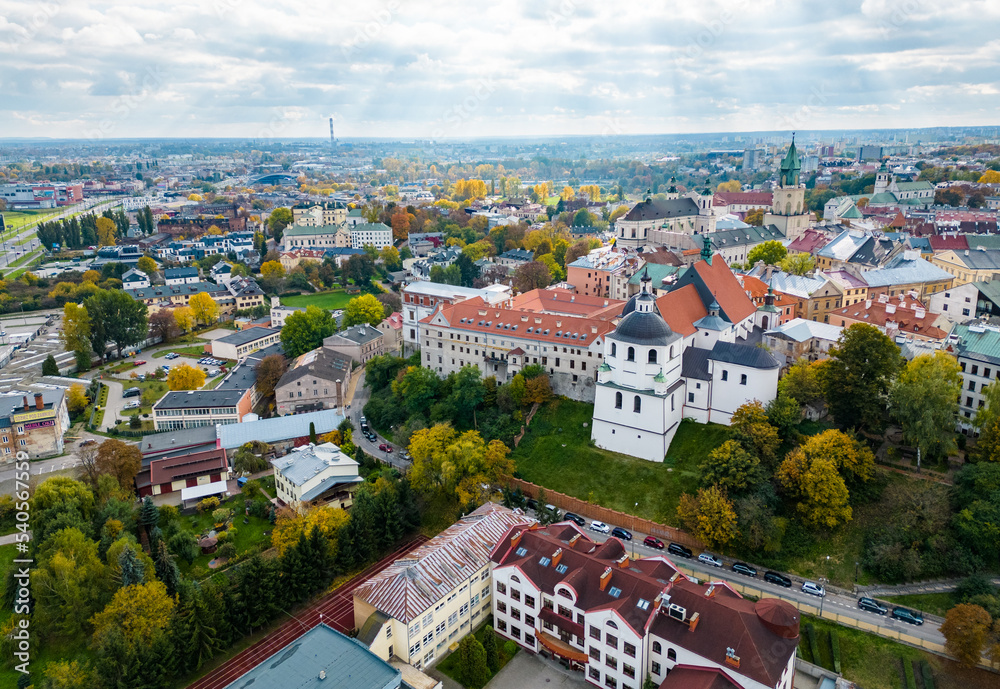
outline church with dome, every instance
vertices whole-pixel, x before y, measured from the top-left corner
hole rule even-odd
[[[777,359],[757,344],[774,310],[773,303],[755,306],[728,267],[718,256],[715,261],[707,241],[699,261],[686,270],[666,294],[657,298],[651,292],[649,274],[643,274],[641,291],[626,303],[616,328],[605,336],[603,362],[598,370],[591,437],[599,447],[651,461],[662,462],[682,419],[728,424],[736,409],[748,401],[759,400],[765,405],[775,398],[780,367]]]

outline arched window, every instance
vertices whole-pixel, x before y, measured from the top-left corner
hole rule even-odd
[[[634,398],[634,402],[633,409],[634,413],[641,413],[641,397],[637,395]]]
[[[657,352],[655,349],[651,349],[648,354],[648,363],[654,364],[657,363]]]
[[[662,653],[662,647],[659,641],[654,641],[652,647],[653,653],[660,654]]]
[[[635,348],[630,346],[627,351],[627,361],[635,361]]]
[[[607,626],[612,628],[614,629],[618,629],[618,625],[613,621],[609,619],[606,623]]]
[[[791,206],[790,202],[786,202],[785,207],[785,215],[791,215]]]
[[[667,656],[668,660],[675,661],[676,659],[676,653],[675,649],[671,648],[669,648],[667,654]]]
[[[611,342],[611,352],[610,356],[612,357],[616,357],[616,343]]]
[[[670,359],[674,358],[674,349],[672,345],[669,350],[669,357]]]
[[[615,409],[621,409],[623,402],[623,397],[621,392],[616,392],[615,403]]]

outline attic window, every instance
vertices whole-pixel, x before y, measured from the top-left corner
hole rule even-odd
[[[578,334],[577,333],[573,333],[572,335],[572,339],[576,339],[578,338]]]
[[[533,329],[530,325],[527,329],[528,334],[529,333],[533,332]]]
[[[609,595],[614,598],[619,598],[622,592],[620,588],[613,586],[609,588]]]
[[[581,334],[580,337],[581,340],[586,340],[587,336],[586,334]]]
[[[563,564],[558,564],[560,565],[557,565],[555,569],[556,569],[557,573],[564,574],[568,569],[567,565]]]
[[[542,557],[539,561],[539,565],[546,567],[551,563],[551,559],[548,557]]]
[[[511,326],[511,329],[516,331],[518,329],[518,325],[514,324],[516,325]]]
[[[543,334],[545,335],[549,335],[549,329],[545,329]]]
[[[560,330],[561,331],[557,331],[555,334],[556,337],[562,337],[562,331]]]
[[[528,551],[524,547],[520,547],[515,551],[517,555],[521,557],[526,556]]]
[[[637,607],[642,610],[648,610],[650,605],[650,601],[649,601],[640,597],[637,603]]]

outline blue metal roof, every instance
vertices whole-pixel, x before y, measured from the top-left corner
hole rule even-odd
[[[319,435],[335,430],[344,418],[337,410],[323,410],[314,412],[220,426],[218,430],[220,446],[228,450],[234,449],[254,440],[270,443],[309,436],[309,423],[315,423],[315,432]]]

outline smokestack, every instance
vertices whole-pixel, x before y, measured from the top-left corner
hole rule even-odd
[[[30,407],[29,408],[28,398],[26,394],[24,397],[23,395],[23,406],[24,410],[28,410]]]
[[[335,145],[334,129],[333,118],[330,116],[329,121],[330,133],[331,147],[334,147]]]
[[[44,408],[43,396],[42,393],[35,393],[34,397],[35,403],[35,408],[38,410],[43,410]]]

